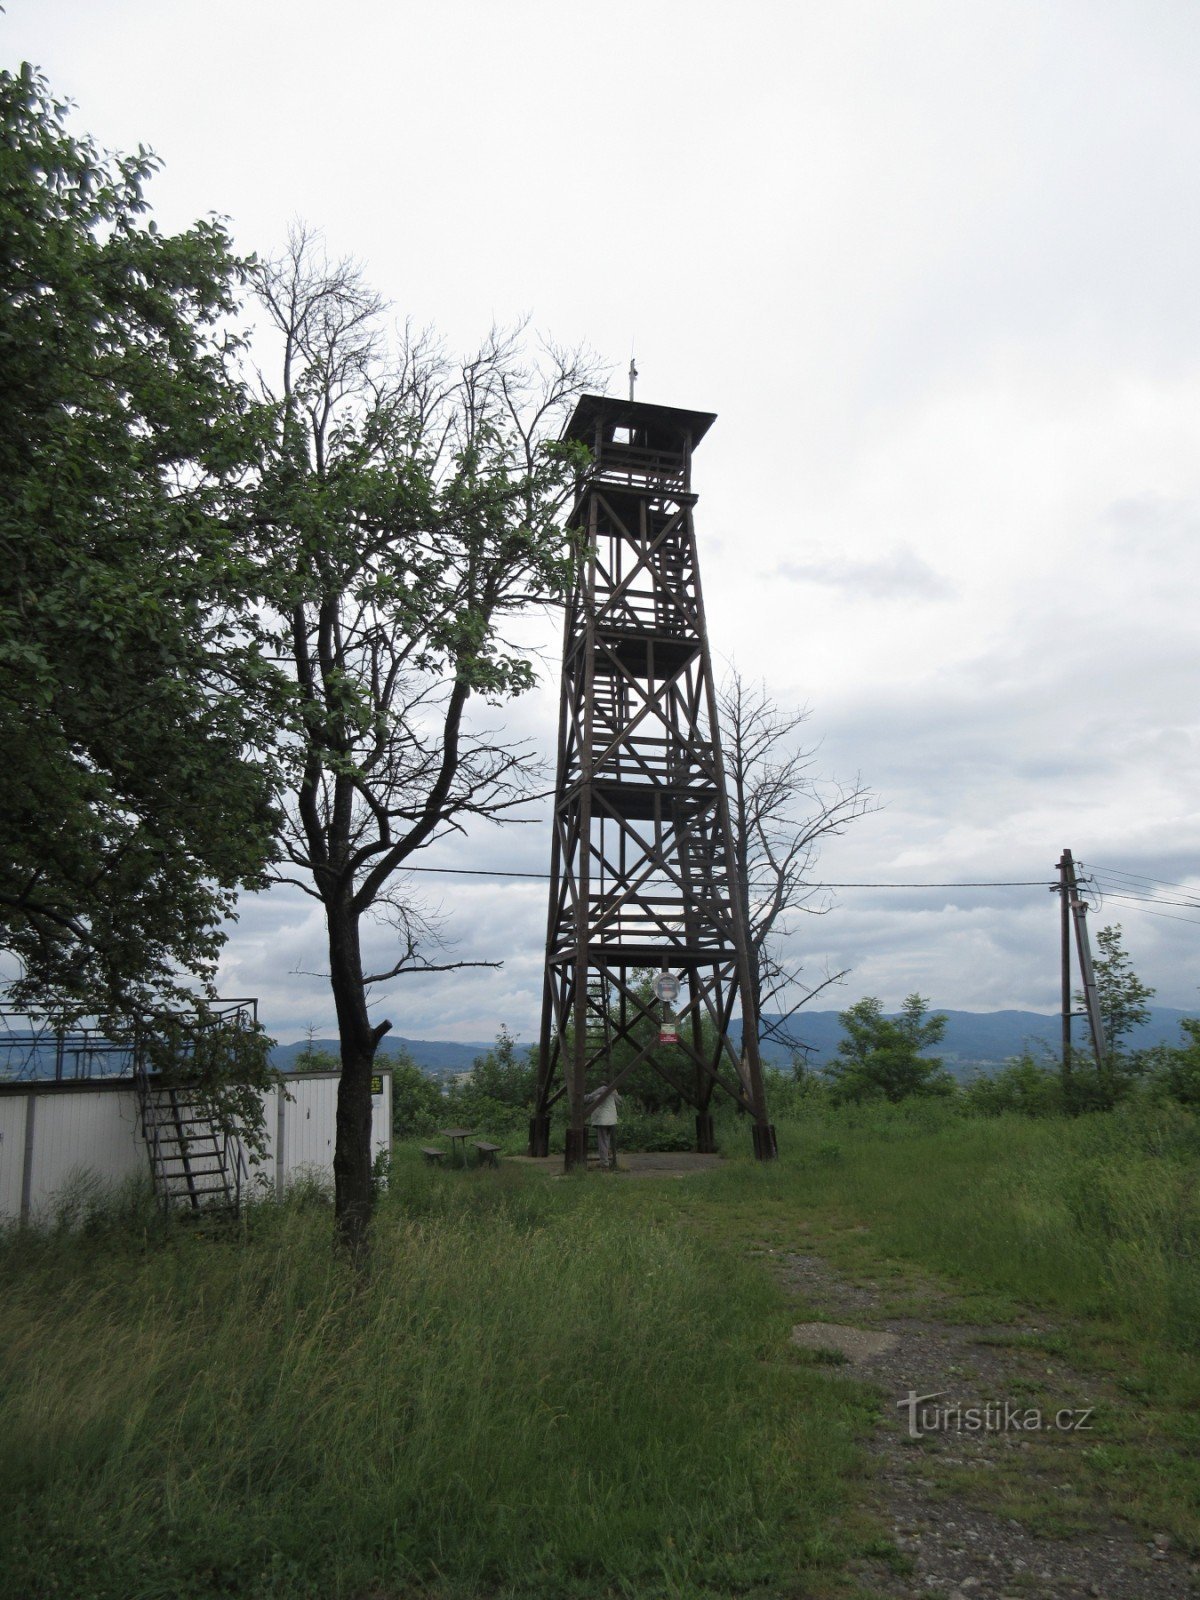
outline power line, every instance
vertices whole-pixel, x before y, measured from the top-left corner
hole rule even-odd
[[[1200,899],[1193,898],[1181,899],[1164,896],[1134,893],[1120,885],[1112,886],[1097,880],[1093,875],[1088,880],[1102,897],[1148,904],[1169,906],[1200,911]]]
[[[828,889],[931,889],[954,888],[1027,888],[1056,888],[1057,880],[973,880],[968,881],[890,882],[827,882],[815,883],[810,886],[813,890]],[[403,868],[405,872],[549,881],[549,873],[494,869],[414,866]]]
[[[1173,920],[1200,926],[1200,919],[1194,918],[1188,918],[1172,915],[1171,913],[1151,910],[1147,904],[1138,904],[1131,908],[1144,914],[1157,916],[1169,920]]]
[[[997,887],[1006,888],[1028,887],[1047,888],[1058,888],[1057,881],[1045,880],[974,880],[970,881],[894,882],[834,882],[815,884],[813,888],[854,889],[858,888],[881,889],[985,888]]]
[[[1123,869],[1113,869],[1089,863],[1078,862],[1076,866],[1091,874],[1100,874],[1107,877],[1130,879],[1140,882],[1190,892],[1190,885],[1155,878],[1145,875],[1131,873]]]

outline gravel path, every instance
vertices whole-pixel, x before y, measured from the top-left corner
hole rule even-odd
[[[878,1504],[908,1571],[899,1573],[883,1560],[862,1561],[854,1574],[864,1595],[949,1600],[1193,1600],[1200,1595],[1200,1567],[1172,1548],[1166,1534],[1149,1537],[1098,1510],[1077,1478],[1077,1455],[1097,1438],[1080,1414],[1130,1403],[1102,1380],[1078,1374],[1036,1344],[1036,1335],[1051,1331],[1044,1321],[1009,1327],[969,1325],[936,1316],[952,1303],[935,1289],[920,1294],[933,1316],[888,1317],[884,1291],[875,1285],[852,1283],[816,1256],[762,1249],[802,1305],[807,1320],[794,1331],[794,1342],[815,1350],[823,1370],[875,1383],[881,1391],[881,1421],[869,1447],[876,1459]],[[980,1505],[1003,1499],[1015,1487],[1029,1505],[1021,1521]],[[1034,1406],[1051,1425],[1044,1432],[1030,1430]],[[1062,1432],[1053,1425],[1060,1409],[1073,1412]],[[911,1394],[933,1398],[923,1405],[900,1404]]]

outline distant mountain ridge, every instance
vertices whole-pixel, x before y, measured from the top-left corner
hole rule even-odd
[[[929,1053],[941,1057],[947,1069],[957,1075],[969,1075],[975,1069],[994,1069],[1027,1051],[1037,1059],[1049,1052],[1057,1057],[1060,1046],[1060,1016],[1013,1009],[978,1013],[934,1007],[948,1022],[942,1043]],[[792,1022],[790,1031],[809,1047],[809,1064],[819,1066],[834,1060],[842,1034],[837,1011],[801,1012]],[[1180,1042],[1180,1020],[1197,1012],[1163,1007],[1152,1008],[1150,1022],[1132,1031],[1126,1042],[1130,1048],[1145,1048],[1155,1044]],[[1090,1047],[1085,1019],[1076,1018],[1073,1023],[1073,1042],[1083,1051]],[[791,1052],[779,1044],[769,1043],[764,1053],[768,1061],[779,1063],[789,1062]]]
[[[978,1071],[992,1071],[1028,1050],[1036,1059],[1059,1051],[1060,1026],[1058,1015],[1012,1010],[979,1013],[942,1009],[948,1023],[943,1043],[933,1052],[956,1077],[969,1077]],[[493,1048],[494,1041],[456,1041],[413,1039],[388,1034],[376,1060],[385,1069],[388,1057],[405,1049],[415,1064],[434,1077],[447,1077],[470,1070],[476,1057]],[[819,1067],[835,1059],[842,1032],[836,1011],[801,1012],[791,1025],[796,1036],[808,1046],[808,1064]],[[22,1076],[39,1081],[54,1076],[54,1048],[49,1045],[6,1055],[0,1047],[0,1081]],[[1131,1033],[1128,1043],[1135,1048],[1180,1041],[1180,1021],[1198,1011],[1153,1007],[1149,1023]],[[337,1057],[340,1048],[336,1038],[322,1038],[276,1046],[270,1059],[282,1071],[295,1071],[298,1058],[309,1049]],[[770,1040],[763,1051],[768,1064],[789,1065],[792,1051]],[[1088,1049],[1087,1027],[1081,1017],[1074,1022],[1074,1039],[1081,1052]],[[731,1037],[740,1045],[740,1022],[732,1023]],[[68,1075],[74,1076],[74,1064],[68,1065]]]
[[[380,1047],[376,1061],[381,1068],[386,1068],[388,1055],[398,1055],[401,1049],[407,1051],[414,1063],[433,1076],[441,1076],[470,1070],[476,1057],[492,1049],[494,1042],[465,1042],[411,1039],[389,1034]],[[271,1055],[271,1064],[283,1071],[296,1071],[296,1060],[309,1049],[338,1057],[340,1047],[337,1038],[323,1038],[276,1046]]]
[[[936,1007],[948,1018],[944,1041],[934,1052],[956,1076],[970,1075],[976,1070],[993,1070],[1028,1050],[1036,1059],[1048,1052],[1057,1055],[1060,1037],[1059,1015],[1016,1010],[977,1013]],[[380,1049],[379,1063],[402,1046],[417,1065],[435,1077],[469,1071],[476,1057],[492,1048],[493,1041],[465,1042],[411,1039],[388,1035]],[[809,1047],[809,1065],[820,1066],[834,1060],[842,1033],[837,1011],[801,1012],[791,1025],[792,1032]],[[1197,1012],[1156,1006],[1148,1023],[1130,1034],[1128,1044],[1134,1048],[1180,1041],[1180,1020]],[[294,1070],[296,1060],[309,1046],[307,1040],[276,1047],[271,1061],[285,1071]],[[783,1065],[790,1063],[790,1049],[770,1041],[763,1052],[768,1063]],[[1086,1023],[1079,1017],[1073,1024],[1074,1041],[1081,1050],[1089,1048]],[[338,1055],[337,1039],[313,1039],[311,1048]],[[740,1045],[740,1022],[734,1021],[730,1034]]]

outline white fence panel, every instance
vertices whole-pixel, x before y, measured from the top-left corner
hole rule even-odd
[[[133,1174],[150,1173],[146,1147],[141,1137],[136,1093],[131,1083],[108,1080],[81,1088],[73,1084],[40,1083],[0,1092],[0,1221],[43,1220],[71,1184],[87,1176],[113,1186]],[[257,1175],[264,1186],[278,1194],[299,1176],[319,1176],[332,1182],[338,1076],[334,1074],[298,1074],[287,1078],[286,1090],[273,1090],[264,1095],[265,1156],[252,1170],[251,1192]],[[391,1076],[385,1072],[372,1102],[372,1156],[391,1151]]]
[[[132,1090],[114,1092],[97,1089],[86,1091],[71,1090],[36,1094],[29,1191],[29,1220],[43,1220],[53,1207],[54,1201],[76,1181],[93,1177],[111,1185],[149,1171],[147,1150],[140,1136],[136,1097]]]
[[[28,1097],[24,1096],[0,1097],[0,1221],[20,1216],[25,1158],[25,1137],[27,1122]]]

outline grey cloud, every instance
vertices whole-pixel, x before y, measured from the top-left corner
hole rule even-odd
[[[1172,499],[1152,492],[1117,499],[1108,505],[1100,521],[1100,534],[1107,542],[1125,551],[1133,550],[1157,557],[1175,554],[1189,558],[1200,529],[1200,508],[1191,500]]]
[[[955,595],[954,587],[908,547],[898,547],[884,556],[873,560],[856,560],[840,556],[833,556],[801,563],[791,562],[781,563],[776,569],[776,575],[797,582],[816,584],[873,599],[906,599],[945,600]]]

